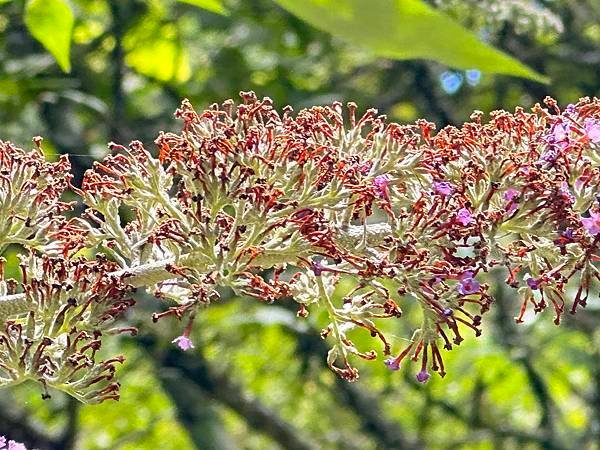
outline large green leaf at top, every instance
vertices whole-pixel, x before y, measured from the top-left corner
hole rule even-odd
[[[65,0],[28,0],[25,7],[24,21],[27,28],[33,37],[41,43],[56,60],[63,71],[69,72],[71,67],[70,60],[70,52],[71,38],[74,21],[74,15],[67,1]]]
[[[508,55],[480,41],[475,34],[469,31],[442,13],[430,7],[419,0],[274,0],[284,8],[314,26],[335,36],[368,48],[380,56],[395,59],[425,59],[434,60],[449,66],[462,69],[478,69],[486,72],[512,75],[531,79],[542,82],[548,82],[545,77]]]
[[[209,11],[219,14],[224,15],[229,15],[221,0],[178,0],[179,2],[184,3],[190,4]]]

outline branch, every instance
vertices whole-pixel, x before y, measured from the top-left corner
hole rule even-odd
[[[178,260],[170,258],[112,272],[109,276],[117,278],[126,278],[126,282],[134,287],[142,287],[147,286],[178,277],[179,276],[170,272],[165,268],[171,264],[196,266],[195,262],[196,256],[193,252],[181,256]],[[364,240],[371,246],[375,246],[382,242],[386,236],[391,235],[391,227],[385,223],[377,223],[363,226],[353,225],[336,231],[340,242],[350,246],[359,246]],[[29,311],[29,305],[25,293],[10,295],[0,297],[0,323],[11,316],[23,314]],[[297,262],[298,256],[311,256],[317,248],[308,250],[305,255],[294,255],[292,261],[281,260],[281,254],[269,254],[259,255],[253,262],[254,266],[272,267],[274,265]]]
[[[214,407],[214,403],[207,393],[198,385],[197,381],[186,378],[181,374],[180,368],[166,369],[163,366],[157,374],[165,391],[171,398],[172,402],[176,409],[179,421],[188,432],[196,448],[210,450],[235,450],[239,448],[224,429],[220,412]]]
[[[40,450],[65,450],[61,439],[46,433],[41,425],[31,422],[24,411],[20,411],[13,405],[8,405],[3,401],[0,410],[0,421],[1,427],[0,432],[8,434],[10,438],[18,442],[22,442],[26,444],[28,448],[34,448]]]
[[[191,382],[216,400],[234,410],[252,427],[262,432],[270,437],[286,450],[316,450],[318,446],[280,418],[275,411],[270,410],[259,401],[249,397],[242,387],[235,383],[228,373],[215,369],[203,356],[199,351],[192,354],[186,354],[174,348],[170,348],[163,352],[159,351],[154,338],[150,336],[145,336],[140,339],[141,344],[150,352],[160,367],[180,372],[186,381]]]

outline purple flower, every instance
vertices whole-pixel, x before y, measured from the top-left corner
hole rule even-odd
[[[378,176],[373,180],[373,184],[378,192],[379,196],[387,199],[388,195],[388,189],[389,179],[388,175],[384,174],[385,175],[380,175]]]
[[[453,314],[453,310],[450,308],[444,308],[443,313],[444,316],[447,317],[451,317]]]
[[[519,196],[520,192],[518,190],[513,188],[509,188],[504,192],[503,197],[505,200],[510,202],[514,200],[515,198]]]
[[[324,269],[324,267],[320,260],[312,263],[312,270],[315,276],[321,276],[322,273]]]
[[[466,208],[461,208],[458,212],[456,218],[456,220],[464,226],[468,225],[469,224],[473,221],[473,217],[470,211]]]
[[[399,370],[400,366],[400,362],[399,362],[398,358],[389,358],[384,361],[385,366],[389,369],[393,371],[395,371]]]
[[[453,193],[454,189],[452,185],[452,184],[448,182],[443,181],[441,182],[434,182],[433,184],[435,193],[440,194],[445,196]]]
[[[186,351],[190,349],[193,349],[194,347],[193,343],[189,337],[185,335],[180,335],[171,342],[176,344],[181,350]]]
[[[527,285],[531,288],[529,289],[535,290],[539,289],[540,281],[533,278],[528,278],[526,281]]]
[[[570,114],[574,113],[576,108],[574,104],[568,104],[566,108],[565,107],[565,112],[569,114]]]
[[[562,236],[569,240],[573,239],[573,229],[569,228],[567,228],[564,232],[563,230]]]
[[[427,372],[428,371],[424,369],[420,371],[416,376],[417,381],[421,383],[425,383],[429,380],[430,376],[431,375]]]
[[[5,436],[0,436],[0,449],[5,447],[6,445],[6,440]]]
[[[459,278],[458,290],[461,295],[467,295],[472,294],[478,292],[480,288],[480,284],[477,280],[473,278],[473,272],[467,271],[462,274]]]
[[[540,160],[546,162],[553,162],[557,159],[558,155],[557,151],[553,148],[549,148],[544,152],[540,155]]]
[[[581,222],[584,228],[592,235],[596,235],[600,233],[600,213],[590,212],[590,218],[581,218]]]
[[[596,143],[600,142],[600,122],[596,119],[590,118],[586,118],[584,122],[584,127],[586,136],[591,142]]]

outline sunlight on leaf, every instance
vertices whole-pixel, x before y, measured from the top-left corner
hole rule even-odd
[[[211,12],[223,15],[228,15],[228,12],[224,6],[221,0],[178,0],[179,2],[188,4],[193,5]]]
[[[141,74],[154,79],[165,82],[173,81],[178,82],[186,82],[191,76],[191,69],[188,51],[182,46],[177,34],[177,30],[173,23],[162,25],[155,17],[151,16],[142,21],[139,26],[132,29],[127,35],[124,43],[127,51],[126,58],[127,64]]]
[[[506,54],[480,41],[475,34],[469,31],[448,17],[418,0],[373,0],[366,2],[359,0],[274,0],[281,6],[312,25],[333,35],[358,45],[368,48],[380,56],[395,59],[425,59],[437,61],[449,66],[462,69],[478,69],[485,72],[512,75],[531,79],[541,82],[549,82],[545,77]]]
[[[71,67],[70,60],[70,50],[71,38],[74,21],[74,15],[68,3],[64,0],[29,0],[26,5],[24,18],[27,28],[34,38],[40,42],[54,57],[63,71],[70,72]]]

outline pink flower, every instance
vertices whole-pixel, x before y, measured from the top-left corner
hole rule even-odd
[[[515,198],[519,196],[519,192],[518,190],[513,188],[509,188],[504,192],[503,197],[505,200],[510,202],[514,200]]]
[[[0,436],[0,450],[27,450],[24,444],[17,442],[13,440],[9,440],[7,444],[7,442],[6,438],[4,436]]]
[[[358,167],[359,172],[363,175],[368,175],[369,172],[371,168],[372,164],[370,161],[367,161],[363,163]]]
[[[433,185],[435,193],[440,194],[445,196],[453,193],[454,189],[452,185],[452,184],[448,182],[443,181],[441,182],[434,182]]]
[[[457,289],[461,295],[467,295],[472,294],[478,292],[480,288],[480,284],[477,280],[473,278],[473,272],[467,271],[462,274],[459,278],[459,283]]]
[[[389,178],[386,174],[377,176],[373,181],[373,184],[377,191],[380,197],[387,199],[389,198],[389,188],[388,186],[389,182]]]
[[[570,144],[569,131],[569,126],[561,122],[556,122],[551,129],[551,133],[547,136],[546,141],[550,144],[558,145],[559,147],[563,149],[567,148]]]
[[[27,450],[24,444],[16,442],[12,440],[10,440],[8,444],[8,449],[6,450]]]
[[[596,235],[600,233],[600,213],[590,212],[590,218],[581,218],[581,222],[584,228],[592,235]]]
[[[458,212],[456,218],[456,220],[464,226],[465,226],[469,224],[473,221],[473,218],[471,212],[466,208],[461,208]]]
[[[586,118],[584,122],[584,127],[586,135],[589,140],[594,143],[600,143],[600,121],[596,119],[590,118]]]
[[[189,337],[185,335],[181,335],[183,336],[179,336],[172,341],[172,343],[175,343],[181,350],[186,351],[190,349],[193,349],[194,347],[193,343]]]

